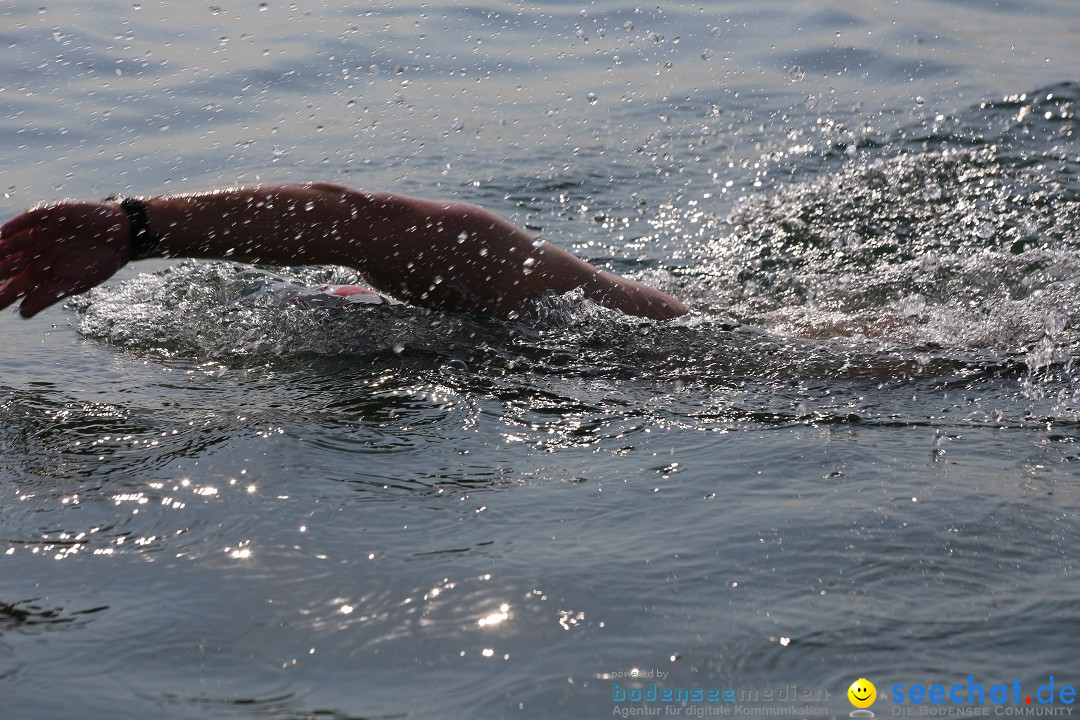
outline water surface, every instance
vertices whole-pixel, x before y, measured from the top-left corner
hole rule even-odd
[[[177,10],[162,3],[61,3],[0,9],[0,169],[4,217],[43,198],[180,191],[243,182],[319,179],[480,203],[601,265],[656,284],[693,305],[691,316],[663,324],[622,317],[571,295],[549,298],[516,322],[388,308],[282,308],[277,287],[358,280],[348,268],[250,268],[228,263],[141,262],[87,296],[28,321],[0,320],[0,677],[5,717],[610,717],[618,674],[660,667],[669,686],[812,690],[814,716],[846,716],[846,687],[861,674],[878,685],[965,681],[1075,684],[1077,488],[1078,152],[1077,10],[1066,0],[1031,3],[727,2],[701,7],[620,4],[222,3]]]

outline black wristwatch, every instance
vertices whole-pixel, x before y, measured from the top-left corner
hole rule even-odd
[[[161,236],[150,231],[147,205],[142,201],[135,198],[114,195],[106,198],[107,202],[119,201],[120,206],[128,216],[130,228],[131,259],[136,260],[144,259],[154,254],[162,242]]]

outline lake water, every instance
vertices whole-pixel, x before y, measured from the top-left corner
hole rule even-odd
[[[987,710],[1063,710],[1061,688],[1078,684],[1080,488],[1080,309],[1080,8],[1074,0],[718,2],[704,4],[343,2],[46,2],[0,6],[0,216],[49,198],[178,192],[251,182],[317,179],[479,203],[598,264],[651,282],[692,304],[692,316],[663,324],[616,316],[571,295],[551,299],[525,321],[431,315],[400,306],[372,310],[279,308],[274,286],[357,280],[344,268],[253,269],[224,263],[148,262],[128,267],[103,288],[29,321],[0,320],[0,718],[586,718],[641,707],[689,718],[738,709],[788,717],[847,717],[847,687],[861,675],[878,685],[877,716],[961,705],[893,704],[897,686],[1022,684],[1019,701],[983,698]],[[617,700],[680,688],[721,691],[723,699],[679,702]],[[1054,682],[1056,705],[1043,706],[1036,688]]]

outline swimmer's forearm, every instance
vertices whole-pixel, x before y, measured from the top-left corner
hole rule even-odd
[[[631,314],[661,319],[686,313],[686,307],[666,294],[631,280],[599,271],[560,248],[534,240],[530,235],[497,215],[468,204],[429,201],[388,193],[370,193],[324,183],[243,187],[192,195],[147,199],[152,230],[163,237],[159,252],[165,256],[224,258],[245,262],[282,265],[337,264],[357,268],[374,287],[416,304],[439,309],[464,310],[505,315],[549,291],[560,293],[581,287],[590,299]]]
[[[299,185],[267,185],[230,188],[201,193],[166,196],[146,199],[151,231],[162,239],[155,255],[166,257],[185,257],[209,259],[229,259],[247,263],[275,265],[328,264],[348,264],[343,253],[341,232],[351,220],[348,207],[313,186]]]

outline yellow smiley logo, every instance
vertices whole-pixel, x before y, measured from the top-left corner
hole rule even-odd
[[[848,697],[851,704],[857,708],[867,708],[873,704],[876,698],[876,688],[871,682],[864,678],[859,678],[848,688]]]

